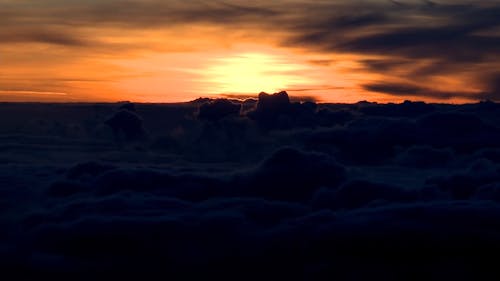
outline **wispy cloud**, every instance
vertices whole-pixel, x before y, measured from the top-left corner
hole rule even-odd
[[[0,90],[0,94],[8,94],[27,95],[38,95],[57,96],[67,96],[68,94],[69,93],[55,92],[51,92],[35,91],[31,91],[7,90]]]
[[[215,41],[233,36],[239,40],[271,43],[283,47],[292,47],[325,54],[354,54],[359,56],[363,71],[383,76],[387,82],[399,79],[428,90],[429,95],[445,99],[463,94],[454,92],[459,85],[449,91],[438,91],[427,84],[451,80],[464,81],[463,87],[473,85],[467,92],[490,92],[489,98],[500,99],[491,88],[495,86],[494,82],[483,80],[485,76],[492,76],[500,65],[500,3],[496,1],[483,1],[475,3],[468,1],[386,1],[381,0],[359,1],[307,1],[303,0],[257,1],[186,1],[172,0],[166,1],[152,0],[146,1],[118,0],[96,1],[24,1],[4,0],[0,18],[0,36],[4,45],[40,43],[66,48],[79,49],[78,56],[93,56],[102,54],[119,56],[129,50],[190,50],[189,46],[198,51],[194,38],[199,38],[198,44],[203,44],[206,29],[195,33],[187,33],[199,27],[212,27],[216,29],[211,35]],[[144,35],[148,32],[158,32],[162,33],[179,30],[175,35],[158,41]],[[316,63],[328,66],[329,60],[323,60]],[[363,87],[372,92],[373,87]],[[125,40],[124,33],[131,37]],[[368,85],[374,81],[364,81]]]

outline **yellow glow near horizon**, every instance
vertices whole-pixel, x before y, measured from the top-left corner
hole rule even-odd
[[[213,59],[211,64],[204,71],[205,81],[212,85],[220,93],[232,93],[239,94],[258,93],[262,91],[275,91],[284,90],[297,85],[305,85],[313,83],[312,79],[300,74],[306,69],[304,65],[289,62],[286,58],[275,54],[257,53],[242,53],[226,57],[222,57]]]
[[[259,44],[240,43],[227,46],[213,46],[199,49],[177,50],[135,51],[127,49],[113,53],[94,55],[86,55],[85,49],[78,49],[79,55],[74,55],[75,50],[32,43],[28,53],[24,48],[9,46],[0,46],[0,53],[7,54],[2,57],[2,66],[0,70],[0,101],[87,102],[110,102],[124,100],[139,102],[184,102],[200,97],[257,96],[260,91],[271,93],[285,89],[291,96],[313,98],[320,102],[356,102],[360,100],[367,100],[381,102],[401,102],[406,99],[417,99],[432,102],[443,102],[438,98],[394,95],[367,91],[362,85],[382,81],[386,78],[383,74],[367,71],[360,62],[367,59],[384,59],[348,54],[327,54],[308,52],[303,50],[278,47],[271,43]],[[480,90],[472,82],[465,86],[466,80],[446,77],[437,77],[425,82],[435,85],[439,85],[438,90],[450,92],[472,87],[471,92]],[[461,98],[455,98],[444,101],[455,103],[468,102],[474,99]],[[205,42],[213,42],[207,38]],[[165,38],[150,35],[155,38]],[[37,55],[43,52],[44,56]]]

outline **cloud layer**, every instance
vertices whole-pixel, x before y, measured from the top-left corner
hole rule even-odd
[[[365,102],[353,104],[323,104],[291,102],[286,92],[271,94],[261,93],[257,99],[248,101],[199,99],[185,104],[0,104],[0,111],[10,118],[0,121],[0,270],[27,279],[117,279],[128,280],[164,278],[179,280],[210,278],[221,280],[255,280],[264,276],[274,280],[335,280],[371,279],[400,280],[412,274],[418,279],[446,276],[454,280],[469,280],[497,273],[497,260],[493,258],[500,248],[500,104],[489,101],[465,105],[431,104],[407,101],[399,104],[380,104]]]

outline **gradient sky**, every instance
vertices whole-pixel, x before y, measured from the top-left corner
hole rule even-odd
[[[202,96],[241,96],[256,95],[259,91],[273,92],[286,89],[291,95],[309,97],[326,102],[355,102],[361,100],[398,102],[407,99],[437,102],[467,102],[487,99],[500,100],[500,1],[480,1],[446,0],[434,1],[358,0],[318,1],[306,0],[247,1],[115,0],[0,0],[0,101],[108,101],[127,100],[143,102],[167,102],[186,101]]]

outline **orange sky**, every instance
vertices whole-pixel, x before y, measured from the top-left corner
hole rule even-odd
[[[358,35],[363,41],[366,33],[378,34],[387,30],[392,31],[395,23],[359,27],[358,12],[349,10],[348,1],[338,1],[346,11],[334,21],[340,31],[346,25],[342,20],[348,15],[354,14],[356,29],[339,32],[325,42],[322,33],[308,35],[310,27],[300,28],[306,14],[298,13],[281,13],[282,6],[265,6],[259,1],[252,7],[242,6],[241,1],[233,1],[235,6],[227,4],[206,4],[202,9],[177,1],[165,1],[171,5],[163,6],[157,0],[139,1],[80,1],[85,4],[69,1],[26,1],[0,0],[4,8],[0,15],[0,38],[7,39],[0,46],[0,101],[107,101],[170,102],[187,101],[200,97],[213,97],[229,95],[256,95],[262,91],[271,92],[286,90],[292,95],[312,97],[321,102],[355,102],[361,100],[385,102],[397,102],[407,99],[414,99],[438,102],[465,102],[477,100],[479,94],[488,92],[488,85],[478,77],[478,71],[493,75],[499,63],[475,62],[455,63],[453,56],[448,62],[438,56],[414,55],[395,49],[399,54],[377,50],[379,42],[371,43],[375,48],[347,49],[340,43]],[[281,1],[291,9],[299,4],[307,6],[304,1]],[[371,10],[381,9],[380,1],[369,1]],[[442,64],[440,72],[430,68],[437,65]],[[303,36],[315,36],[305,42]],[[275,17],[269,23],[265,17]]]

